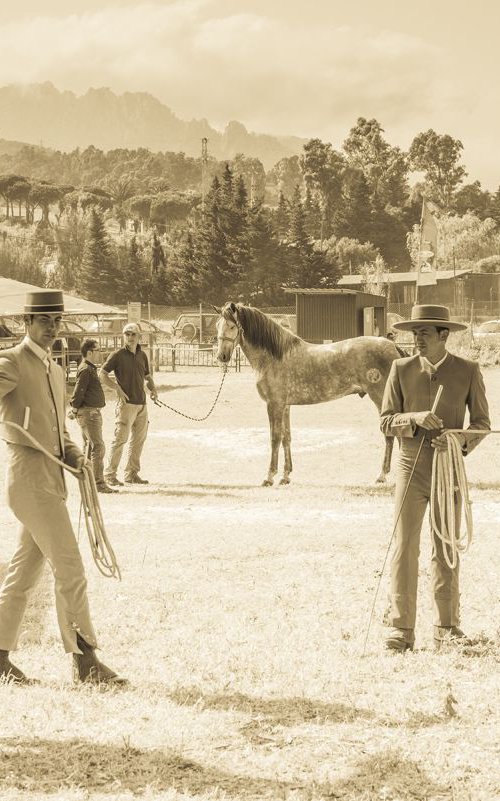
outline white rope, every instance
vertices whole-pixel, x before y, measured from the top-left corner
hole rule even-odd
[[[449,568],[454,569],[458,563],[460,553],[465,553],[472,542],[473,530],[473,523],[468,484],[461,445],[456,433],[445,432],[447,450],[436,450],[433,460],[430,505],[430,515],[433,537],[441,539],[444,558]],[[465,531],[461,534],[457,524],[456,507],[461,501],[463,506],[465,522]]]
[[[121,573],[112,547],[106,533],[95,480],[90,463],[86,460],[81,469],[76,469],[63,462],[48,451],[23,427],[15,423],[1,420],[0,425],[4,425],[18,430],[32,445],[36,449],[63,469],[71,473],[77,477],[85,519],[87,533],[93,558],[96,565],[101,574],[107,577],[115,577],[121,580]]]

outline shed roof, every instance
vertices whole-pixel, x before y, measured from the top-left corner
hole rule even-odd
[[[356,290],[347,289],[329,288],[284,288],[284,292],[290,294],[301,294],[305,295],[310,294],[356,294]]]
[[[396,283],[403,282],[412,283],[417,281],[417,271],[411,271],[407,272],[399,272],[383,273],[380,279],[381,283]],[[358,274],[348,274],[341,277],[338,283],[339,286],[358,286],[366,282],[365,276]],[[437,280],[448,280],[455,277],[459,277],[465,274],[471,273],[471,269],[459,269],[455,270],[437,270],[435,273]]]
[[[24,306],[26,293],[43,289],[43,288],[0,276],[0,315],[12,316],[23,315]],[[74,314],[86,314],[90,315],[113,314],[119,314],[120,310],[116,307],[90,301],[67,293],[63,293],[64,299],[64,304],[70,311],[64,313],[65,315]]]

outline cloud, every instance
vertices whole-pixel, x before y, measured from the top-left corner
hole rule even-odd
[[[12,21],[0,27],[0,72],[5,82],[53,81],[57,86],[83,92],[90,86],[108,86],[117,91],[150,90],[182,117],[204,117],[221,124],[236,118],[261,131],[324,135],[354,122],[357,115],[376,116],[393,124],[401,115],[428,112],[434,99],[431,89],[440,54],[420,39],[397,33],[376,33],[358,28],[291,23],[252,13],[232,13],[216,16],[212,0],[183,0],[178,2],[116,7],[64,17],[35,16],[21,21]]]

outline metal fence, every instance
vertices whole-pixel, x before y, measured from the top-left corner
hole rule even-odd
[[[155,369],[163,369],[175,371],[179,368],[194,367],[220,367],[220,363],[217,359],[217,345],[199,345],[195,343],[177,343],[158,346],[154,349],[153,362]],[[249,365],[248,361],[238,345],[233,352],[228,368],[240,372],[241,368]]]

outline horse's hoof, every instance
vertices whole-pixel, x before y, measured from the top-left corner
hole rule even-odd
[[[285,476],[279,481],[280,485],[286,485],[290,484],[290,478]]]
[[[271,479],[265,479],[262,483],[261,487],[271,487],[273,484],[273,480]]]
[[[376,482],[378,484],[385,484],[387,481],[386,475],[385,474],[381,474],[377,477]]]

